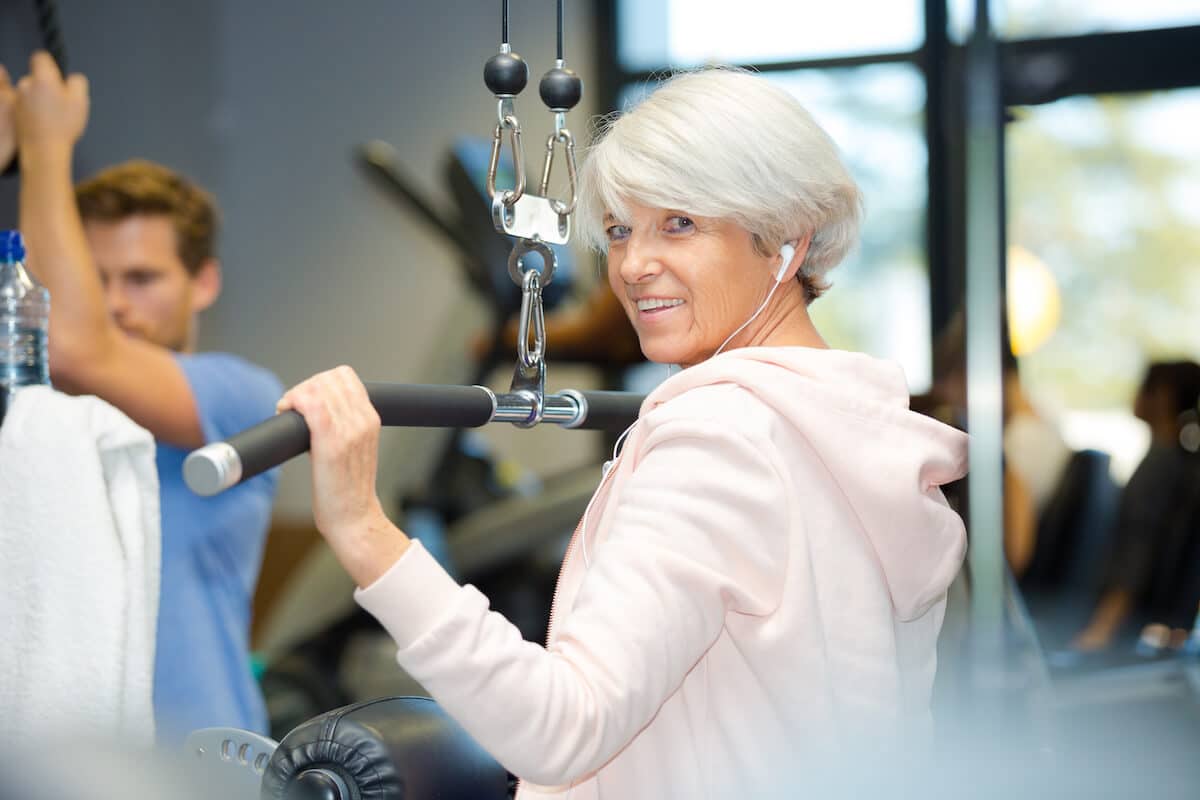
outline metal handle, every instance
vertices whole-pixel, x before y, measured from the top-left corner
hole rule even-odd
[[[643,396],[621,392],[577,392],[569,390],[540,398],[540,409],[525,391],[498,395],[482,386],[443,386],[367,383],[368,394],[386,427],[478,427],[491,421],[511,422],[528,426],[531,420],[556,423],[571,428],[622,431],[637,417]],[[194,493],[208,497],[230,488],[309,450],[310,433],[301,415],[289,410],[221,442],[212,443],[192,452],[184,462],[184,480]]]

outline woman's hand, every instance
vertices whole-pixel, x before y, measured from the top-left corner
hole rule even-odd
[[[305,418],[311,434],[312,489],[314,522],[343,566],[360,587],[367,587],[391,567],[409,545],[409,539],[386,518],[376,493],[376,479],[380,418],[370,402],[365,388],[352,368],[343,366],[310,378],[287,392],[276,406],[278,411],[295,410]]]

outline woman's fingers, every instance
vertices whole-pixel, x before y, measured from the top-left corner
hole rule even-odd
[[[299,384],[284,394],[277,404],[276,411],[295,410],[307,418],[312,414],[315,422],[325,429],[331,425],[343,433],[362,428],[379,428],[380,422],[379,417],[371,402],[366,388],[353,369],[347,366],[342,366],[314,376]]]
[[[375,479],[380,421],[363,384],[354,371],[348,367],[340,367],[312,377],[287,392],[278,404],[279,411],[294,410],[304,417],[309,428],[312,469],[314,514],[323,533],[336,535],[336,531],[354,527],[362,517],[376,513]]]
[[[312,473],[312,507],[316,525],[342,563],[361,586],[366,586],[393,563],[407,545],[407,538],[387,521],[375,491],[380,420],[361,381],[350,367],[340,367],[312,377],[288,391],[278,403],[278,411],[294,410],[304,416],[310,431],[310,457]]]

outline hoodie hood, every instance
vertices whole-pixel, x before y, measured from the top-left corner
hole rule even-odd
[[[904,621],[924,614],[943,595],[961,566],[967,543],[962,519],[949,507],[939,487],[967,474],[967,435],[908,408],[909,392],[900,366],[859,353],[801,347],[757,347],[728,351],[670,377],[645,399],[642,416],[690,389],[727,382],[745,388],[791,423],[812,446],[840,486],[871,543],[885,575],[896,615]]]

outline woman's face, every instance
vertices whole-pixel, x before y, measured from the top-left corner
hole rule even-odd
[[[629,218],[619,219],[607,213],[604,222],[608,239],[608,279],[611,287],[637,332],[644,355],[651,361],[690,366],[712,356],[725,339],[753,315],[772,285],[778,261],[755,250],[751,233],[731,221],[690,215],[680,211],[629,204]]]

